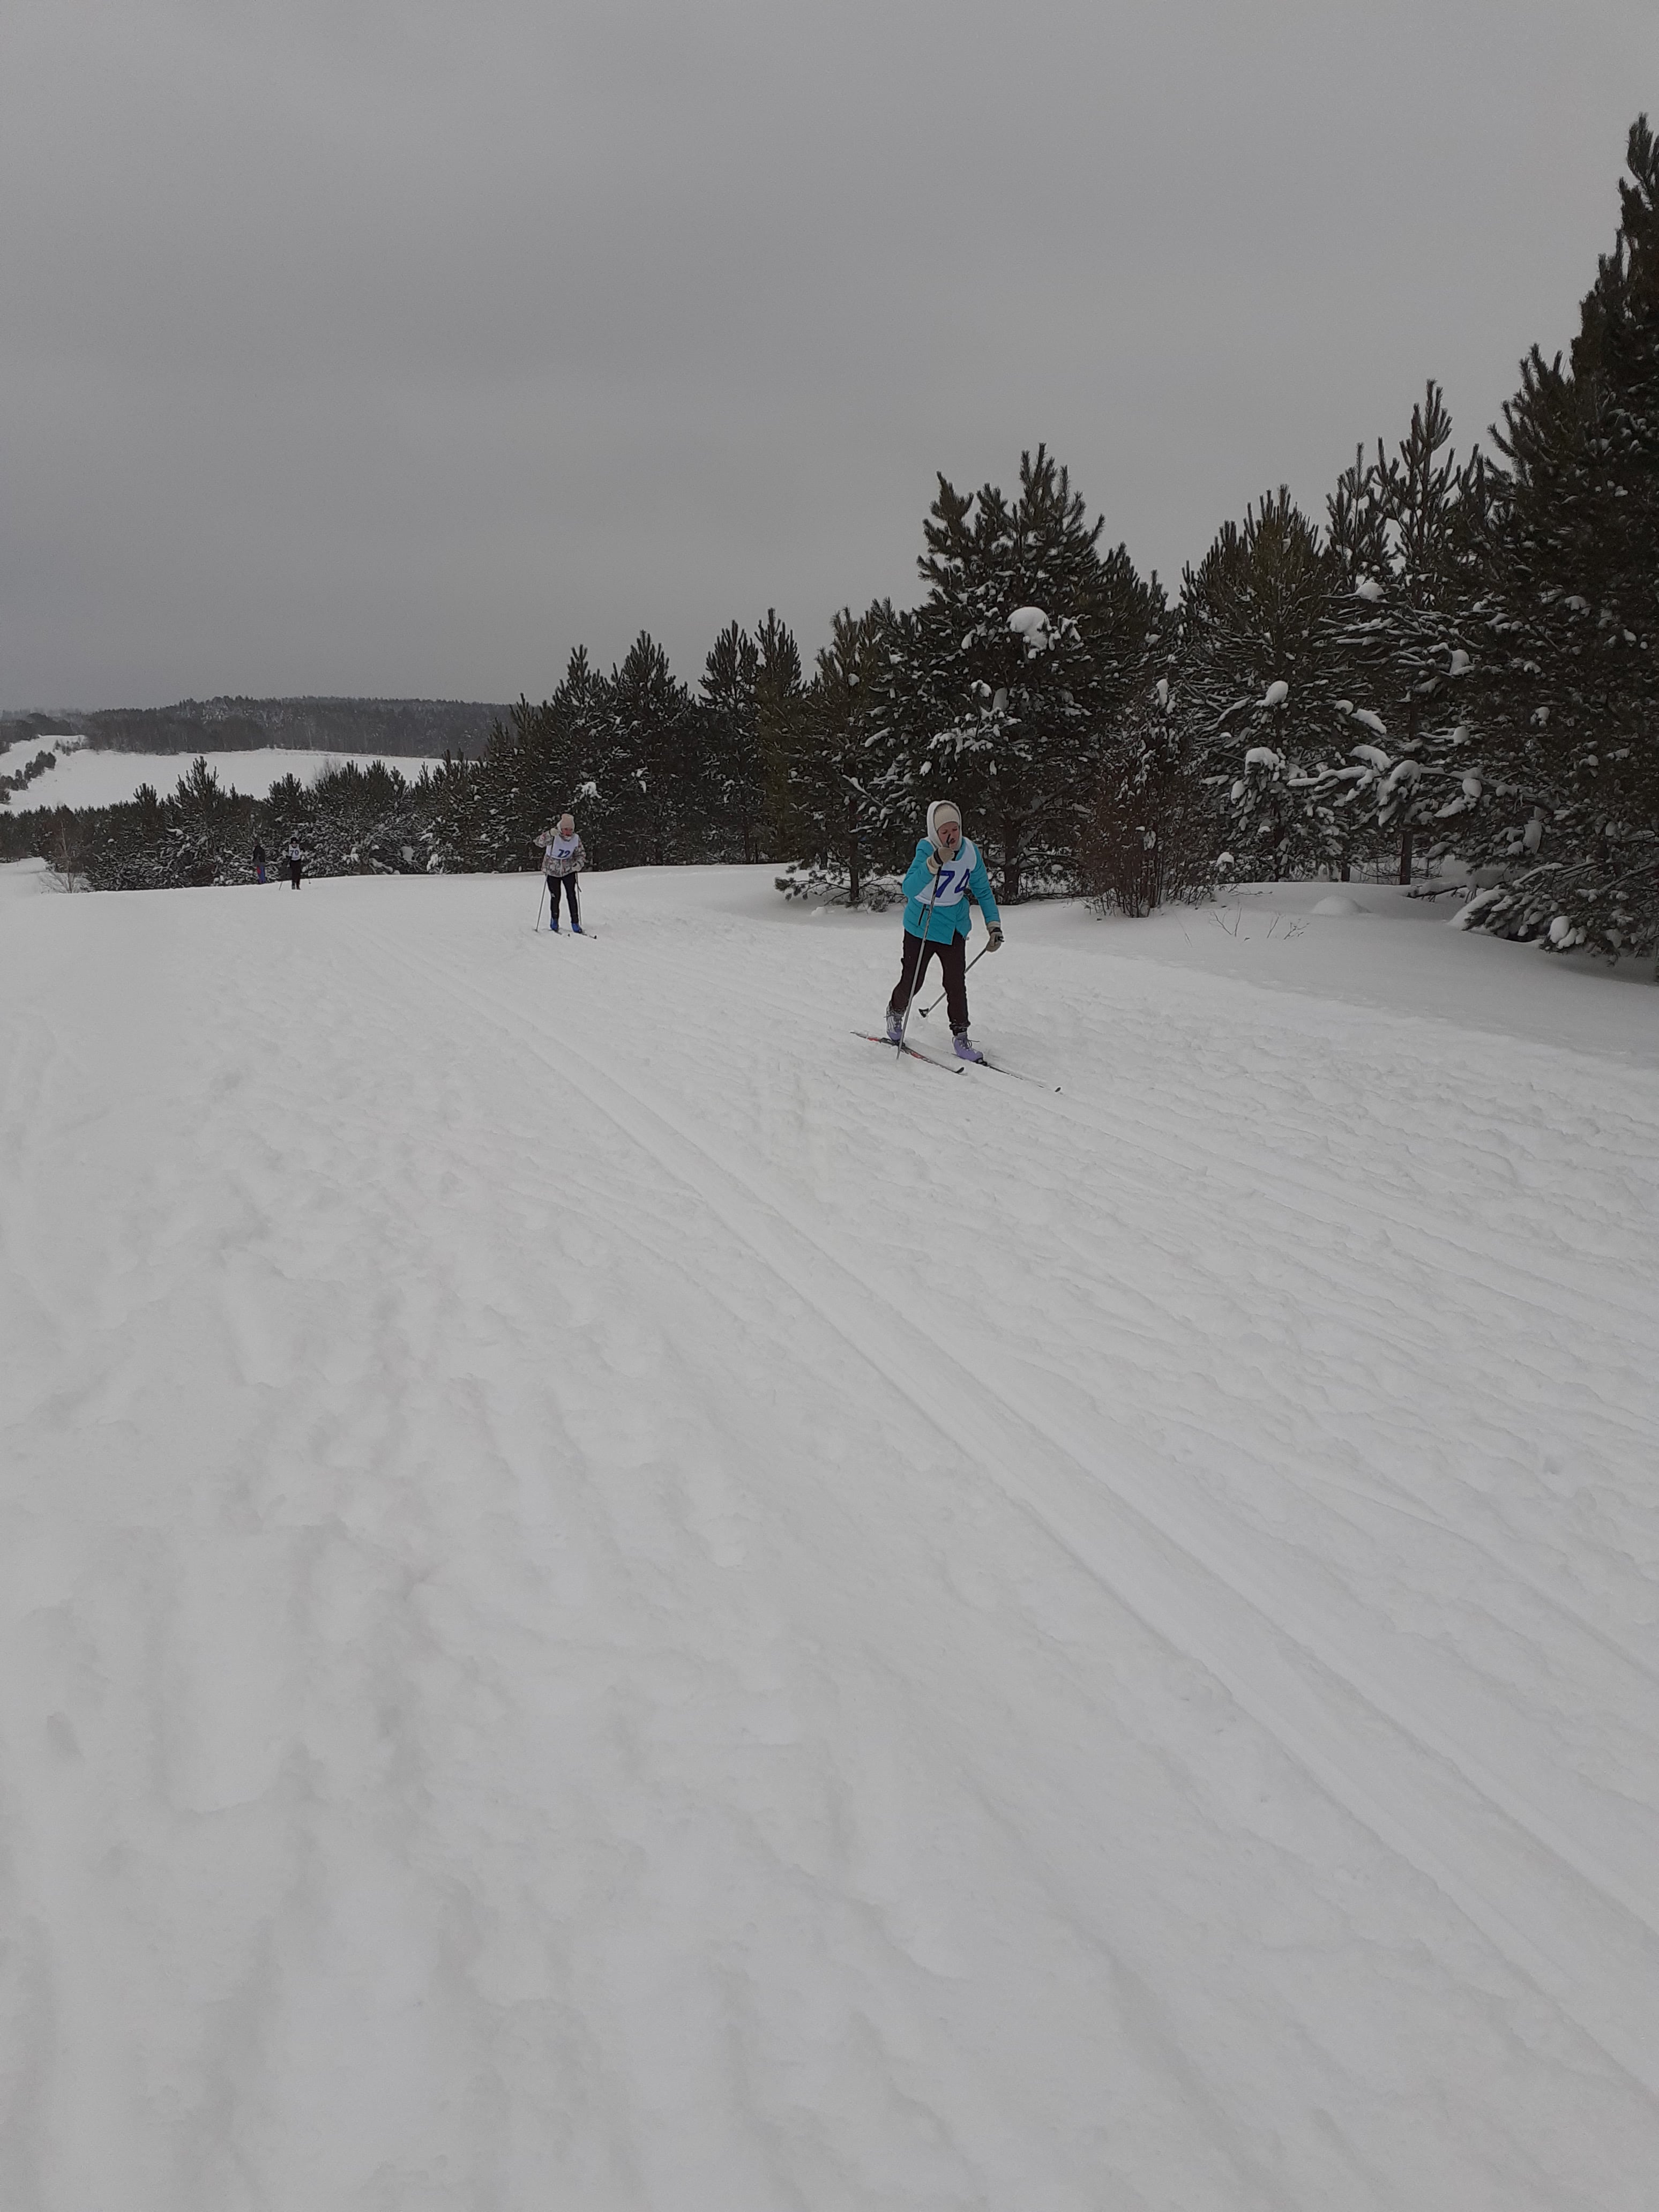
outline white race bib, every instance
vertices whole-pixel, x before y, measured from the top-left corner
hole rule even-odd
[[[953,860],[941,862],[936,878],[931,904],[939,908],[959,904],[966,893],[969,879],[977,861],[977,853],[971,842],[964,840]],[[924,896],[922,902],[925,910],[931,902]]]

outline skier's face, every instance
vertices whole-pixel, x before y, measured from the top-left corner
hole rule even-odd
[[[961,840],[960,824],[953,821],[948,821],[940,825],[939,841],[942,849],[947,858],[954,856]]]

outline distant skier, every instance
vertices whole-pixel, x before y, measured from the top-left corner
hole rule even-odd
[[[267,855],[262,842],[256,840],[252,848],[252,856],[257,883],[263,885],[266,881],[266,869]]]
[[[568,908],[572,933],[583,933],[580,915],[576,877],[586,864],[586,853],[571,814],[568,812],[560,817],[556,830],[540,832],[535,842],[544,851],[544,866],[550,902],[551,929],[557,933],[559,926],[561,886]]]
[[[963,836],[960,811],[949,800],[935,800],[927,806],[927,835],[920,840],[902,885],[906,898],[902,971],[886,1011],[886,1035],[896,1045],[902,1036],[905,1012],[933,958],[939,959],[957,1058],[979,1061],[984,1057],[969,1036],[969,1018],[965,983],[966,940],[971,927],[969,895],[983,908],[989,933],[988,951],[999,951],[1004,940],[1000,913],[976,847]]]
[[[301,885],[303,854],[299,839],[295,835],[290,838],[287,848],[286,857],[289,871],[291,884],[296,890]]]

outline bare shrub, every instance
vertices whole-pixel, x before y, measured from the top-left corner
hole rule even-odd
[[[45,842],[47,867],[46,881],[52,890],[64,892],[85,891],[91,888],[88,877],[88,842],[85,824],[72,810],[59,810]]]
[[[1207,889],[1213,878],[1218,830],[1212,796],[1176,755],[1141,751],[1130,759],[1109,763],[1087,811],[1079,855],[1084,892],[1103,910],[1109,905],[1127,916],[1144,917],[1171,900],[1189,899]]]

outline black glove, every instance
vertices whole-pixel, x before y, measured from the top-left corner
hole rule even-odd
[[[988,950],[993,953],[1001,949],[1004,939],[1004,932],[1000,925],[989,925]]]

